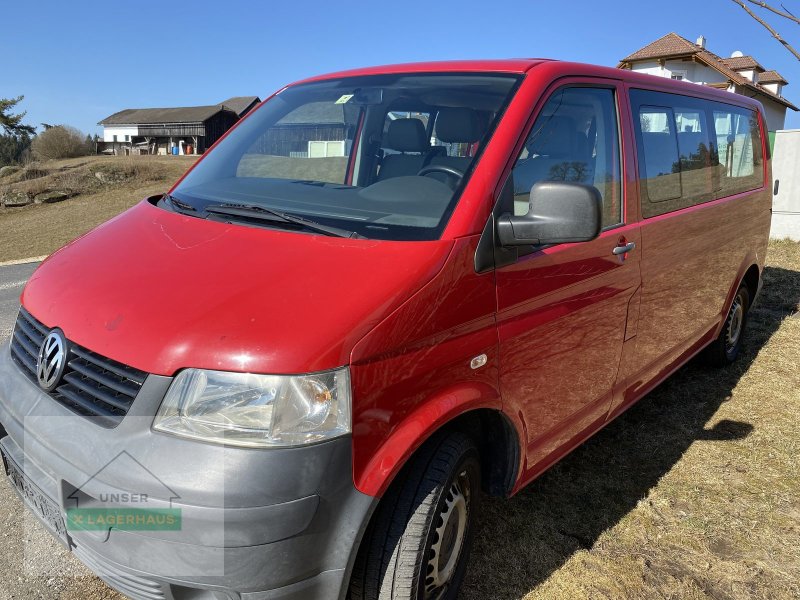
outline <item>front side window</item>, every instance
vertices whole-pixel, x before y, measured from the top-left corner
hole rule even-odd
[[[548,101],[537,118],[512,171],[514,194],[513,214],[520,216],[528,213],[530,192],[534,184],[543,181],[562,181],[582,183],[594,186],[600,191],[603,201],[603,227],[610,227],[622,223],[620,148],[615,93],[611,88],[567,87],[556,92]]]
[[[228,135],[171,193],[181,206],[206,219],[224,203],[227,221],[233,218],[228,207],[267,210],[301,218],[369,238],[405,240],[438,239],[499,118],[518,85],[519,76],[487,74],[418,74],[369,76],[328,80],[288,87],[260,107]]]

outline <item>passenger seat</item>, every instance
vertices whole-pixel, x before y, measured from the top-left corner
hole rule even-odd
[[[416,175],[422,167],[425,160],[431,148],[424,125],[421,120],[414,118],[403,118],[389,122],[384,147],[400,153],[398,154],[388,154],[384,157],[377,177],[377,181],[403,176]]]

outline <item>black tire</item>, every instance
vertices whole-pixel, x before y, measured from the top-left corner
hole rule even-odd
[[[478,453],[472,440],[461,432],[437,436],[420,449],[384,496],[366,533],[354,566],[348,596],[349,600],[454,600],[463,579],[468,560],[480,495],[480,465]],[[445,585],[439,589],[434,585],[432,574],[448,575]],[[435,557],[437,544],[439,550],[438,561]]]
[[[704,350],[704,359],[707,364],[714,367],[722,367],[727,366],[734,362],[740,353],[746,328],[751,299],[749,288],[743,283],[738,289],[725,320],[723,327],[718,338]]]

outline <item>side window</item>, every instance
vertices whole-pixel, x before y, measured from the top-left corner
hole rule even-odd
[[[682,189],[680,171],[680,159],[674,114],[670,108],[660,107],[642,106],[639,111],[639,125],[641,132],[641,143],[639,147],[639,169],[644,191],[649,203],[658,203],[682,198]],[[661,213],[644,202],[642,208],[646,217]]]
[[[642,185],[642,215],[648,218],[763,186],[762,146],[756,113],[722,103],[679,95],[633,89],[631,96],[633,110],[638,116],[635,122],[640,181]]]
[[[676,106],[674,110],[680,158],[680,167],[684,205],[690,206],[711,200],[711,180],[715,173],[715,166],[718,161],[712,145],[706,118],[706,112],[701,105],[697,108],[688,108]]]
[[[529,206],[529,194],[534,184],[541,181],[560,181],[579,182],[595,186],[600,191],[603,201],[603,227],[609,227],[622,223],[620,147],[615,92],[610,88],[566,87],[557,91],[548,101],[537,118],[512,171],[514,198],[513,214],[518,215],[528,214]]]
[[[763,150],[759,127],[756,113],[715,103],[713,114],[714,125],[718,150],[719,178],[716,190],[716,197],[723,197],[747,191],[761,187],[764,183],[763,176],[762,156]]]

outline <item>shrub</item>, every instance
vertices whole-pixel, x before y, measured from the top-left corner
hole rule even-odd
[[[90,154],[83,133],[72,127],[66,126],[55,126],[49,128],[33,139],[31,146],[31,150],[37,159],[55,159],[70,158]]]

